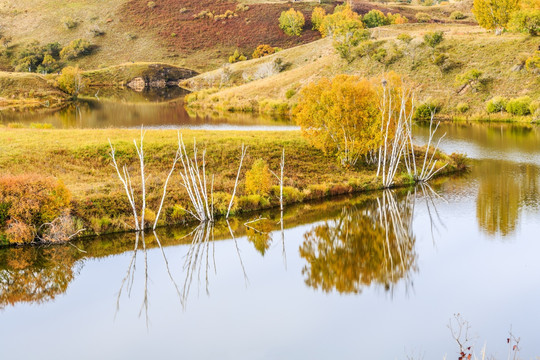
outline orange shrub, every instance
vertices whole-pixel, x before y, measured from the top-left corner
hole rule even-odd
[[[29,242],[33,240],[34,229],[47,222],[51,222],[69,208],[71,197],[69,192],[63,183],[51,177],[46,177],[38,175],[22,175],[14,176],[10,175],[0,176],[0,232],[4,227],[7,240],[11,243]]]

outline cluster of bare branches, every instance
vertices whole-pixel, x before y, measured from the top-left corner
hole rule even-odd
[[[381,145],[378,150],[377,159],[378,166],[377,171],[377,176],[382,178],[383,187],[387,188],[392,186],[397,172],[402,160],[409,175],[417,182],[426,182],[445,167],[447,163],[438,168],[435,157],[441,141],[446,134],[439,137],[435,145],[435,138],[440,122],[434,122],[435,111],[431,109],[431,114],[428,141],[423,158],[422,166],[417,165],[415,147],[412,134],[414,109],[414,90],[403,85],[400,89],[394,89],[384,79],[383,89],[379,106],[381,113],[380,133],[381,139]]]
[[[130,174],[127,165],[123,165],[121,169],[116,160],[116,151],[109,138],[110,152],[110,156],[112,161],[112,165],[115,169],[119,178],[122,183],[132,210],[134,219],[134,227],[136,231],[143,231],[145,227],[146,195],[146,182],[148,179],[145,174],[144,147],[144,138],[146,131],[141,126],[140,139],[138,144],[135,138],[133,141],[139,161],[141,181],[141,197],[140,218],[138,217],[137,204]],[[160,205],[153,226],[154,230],[156,228],[166,195],[166,191],[168,183],[174,171],[176,164],[180,157],[180,136],[179,138],[179,146],[174,158],[172,167],[167,177],[163,187],[163,193]]]
[[[193,157],[189,156],[182,136],[178,132],[178,146],[174,156],[171,168],[165,180],[160,203],[153,226],[155,231],[159,220],[167,194],[167,187],[179,160],[182,165],[182,169],[179,173],[182,180],[181,184],[186,190],[189,197],[192,209],[184,209],[200,222],[214,221],[214,201],[213,197],[214,181],[214,175],[208,182],[206,170],[206,150],[202,150],[202,159],[198,155],[198,148],[194,138]],[[119,166],[116,157],[116,150],[109,138],[110,154],[112,164],[123,186],[133,213],[135,231],[144,231],[145,225],[146,197],[146,183],[148,179],[145,173],[144,146],[144,138],[146,131],[141,127],[140,141],[133,139],[139,162],[141,182],[141,199],[136,199],[131,177],[127,165]],[[226,217],[228,218],[237,190],[241,170],[248,148],[242,144],[239,168]]]

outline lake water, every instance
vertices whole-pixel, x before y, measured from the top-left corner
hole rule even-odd
[[[151,129],[164,129],[187,128],[222,130],[263,130],[267,129],[276,130],[291,130],[295,129],[290,121],[259,116],[252,114],[231,113],[218,115],[200,114],[187,111],[184,107],[183,97],[188,93],[180,87],[173,88],[146,90],[142,92],[137,92],[127,89],[104,88],[88,90],[80,100],[67,106],[63,109],[50,111],[42,110],[30,112],[0,112],[0,124],[21,123],[25,126],[29,126],[33,123],[45,123],[50,124],[55,128],[138,128],[142,125]]]
[[[244,226],[245,219],[217,223],[214,228],[172,228],[137,238],[134,234],[80,241],[73,245],[0,250],[0,359],[166,359],[429,359],[458,358],[458,347],[448,326],[455,313],[470,325],[469,342],[478,356],[484,344],[488,355],[507,359],[509,330],[520,339],[520,359],[537,359],[540,354],[540,220],[540,133],[536,127],[501,124],[443,124],[440,129],[447,134],[442,150],[468,153],[472,160],[470,174],[436,180],[428,187],[371,193],[324,202],[302,204],[285,210],[281,224],[279,212],[263,212],[264,219]],[[426,137],[426,128],[417,128],[419,142]],[[455,320],[450,327],[459,330]]]

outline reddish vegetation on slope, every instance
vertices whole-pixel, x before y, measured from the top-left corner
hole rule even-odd
[[[319,32],[311,30],[310,16],[315,4],[259,4],[249,5],[249,11],[236,11],[237,16],[229,19],[217,20],[206,18],[198,19],[193,16],[205,10],[212,12],[217,15],[224,13],[228,10],[235,11],[237,2],[229,0],[157,0],[154,8],[148,7],[148,0],[131,0],[124,7],[122,11],[126,21],[132,22],[139,28],[145,31],[156,31],[159,35],[173,50],[185,52],[199,51],[222,47],[231,48],[238,48],[250,53],[260,44],[268,44],[272,46],[286,48],[310,42],[320,38]],[[304,30],[302,36],[288,36],[279,29],[278,22],[280,13],[292,7],[303,12],[306,19]],[[323,5],[329,12],[336,5]]]

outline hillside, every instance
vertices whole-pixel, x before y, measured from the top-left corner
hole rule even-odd
[[[411,81],[419,86],[419,102],[430,100],[442,104],[442,113],[451,116],[486,117],[485,102],[495,96],[515,97],[528,96],[533,99],[540,99],[540,76],[524,69],[522,65],[524,57],[530,56],[540,45],[540,39],[517,34],[494,35],[476,26],[455,24],[405,24],[388,26],[372,29],[370,48],[349,64],[337,54],[330,39],[322,39],[309,44],[285,50],[271,56],[237,63],[230,66],[230,81],[219,88],[223,69],[215,70],[185,81],[180,85],[193,90],[210,89],[191,96],[191,107],[208,107],[231,111],[242,110],[255,111],[282,110],[291,107],[297,100],[299,90],[308,83],[324,76],[329,77],[342,73],[355,74],[368,77],[378,76],[390,70],[407,76]],[[482,72],[478,89],[460,86],[455,79],[473,69]],[[444,31],[444,41],[434,50],[423,43],[423,35],[430,31]],[[278,58],[287,65],[283,71],[266,74],[261,79],[261,69],[268,67]],[[471,108],[465,115],[457,113],[456,106],[463,102]],[[399,40],[397,36],[405,33],[413,38],[409,44]],[[447,57],[441,64],[436,64],[433,58],[442,53]],[[288,90],[290,99],[285,97]]]
[[[63,46],[76,39],[86,39],[92,46],[90,55],[67,61],[66,65],[78,64],[84,69],[94,69],[129,62],[162,62],[185,67],[200,71],[206,71],[221,66],[237,48],[249,56],[259,44],[268,44],[275,47],[288,48],[307,43],[320,38],[318,32],[311,30],[310,13],[315,6],[322,6],[328,11],[343,1],[326,2],[320,5],[318,1],[300,1],[292,3],[279,0],[270,1],[250,0],[109,0],[105,1],[93,0],[78,1],[60,0],[22,0],[18,1],[0,0],[0,70],[13,71],[12,61],[34,40],[43,45],[56,42]],[[448,22],[448,14],[461,5],[435,6],[412,6],[362,2],[358,1],[352,3],[357,13],[364,14],[374,8],[386,12],[400,12],[414,22],[416,12],[428,12],[436,23]],[[288,37],[277,27],[280,12],[290,7],[302,11],[306,18],[305,30],[301,36]]]

